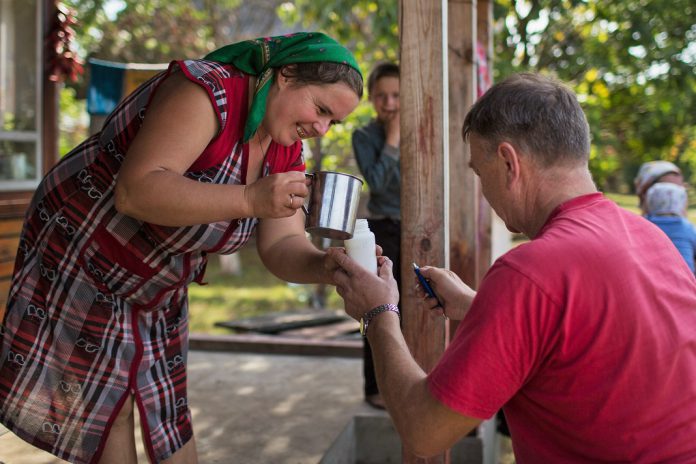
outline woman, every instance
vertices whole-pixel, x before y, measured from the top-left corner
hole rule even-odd
[[[661,182],[674,183],[672,184],[683,185],[684,181],[682,173],[678,166],[668,161],[661,160],[657,160],[643,163],[640,168],[634,180],[635,189],[639,199],[639,205],[644,216],[648,214],[645,203],[646,198],[646,194],[649,188],[655,184]]]
[[[136,463],[132,407],[137,404],[151,462],[197,462],[186,392],[187,319],[187,284],[202,281],[208,252],[232,253],[244,244],[257,226],[258,251],[265,265],[278,277],[298,283],[331,282],[332,261],[305,238],[301,208],[307,192],[300,140],[321,135],[356,108],[362,93],[362,77],[351,53],[324,34],[302,33],[237,43],[215,51],[202,60],[177,61],[124,100],[105,123],[103,130],[68,154],[43,180],[32,201],[22,234],[2,333],[0,360],[0,421],[23,439],[70,462]]]

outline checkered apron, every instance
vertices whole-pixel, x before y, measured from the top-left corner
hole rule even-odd
[[[170,70],[147,82],[119,106],[105,124],[104,130],[77,147],[50,171],[37,190],[28,211],[21,237],[5,319],[0,327],[0,421],[21,438],[69,462],[97,462],[116,414],[131,394],[137,400],[150,460],[157,462],[170,456],[192,437],[191,415],[187,404],[186,367],[188,341],[187,284],[202,279],[207,252],[230,253],[242,246],[249,238],[258,220],[253,218],[180,228],[154,226],[120,214],[114,209],[114,181],[129,145],[141,124],[152,92]],[[234,70],[211,62],[191,61],[178,63],[190,78],[203,82],[216,103],[222,130],[235,130],[239,124],[226,124],[229,111],[224,82]],[[185,175],[201,182],[224,184],[242,184],[242,142],[238,140],[217,164]],[[263,175],[270,173],[267,161]]]

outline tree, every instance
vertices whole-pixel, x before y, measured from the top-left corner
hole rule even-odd
[[[689,176],[696,172],[696,76],[696,26],[694,19],[696,8],[691,0],[501,0],[495,2],[494,75],[498,80],[514,72],[533,71],[552,74],[569,83],[578,94],[593,131],[591,169],[600,186],[614,188],[627,185],[641,162],[654,158],[670,159],[681,165]],[[324,0],[295,0],[280,7],[281,16],[291,22],[302,19],[304,26],[314,25],[352,45],[361,63],[368,69],[379,58],[398,56],[397,0],[368,1]]]
[[[651,159],[669,159],[682,165],[688,173],[696,165],[695,124],[696,56],[692,48],[696,45],[695,8],[692,1],[684,0],[601,1],[597,0],[541,0],[526,2],[498,1],[496,8],[496,17],[505,19],[503,27],[499,18],[496,30],[501,31],[495,41],[497,74],[501,75],[520,70],[549,72],[570,83],[579,95],[593,130],[593,148],[591,166],[596,179],[606,187],[629,184],[641,162]]]
[[[279,0],[257,0],[252,4],[238,0],[64,0],[64,4],[73,10],[78,23],[75,28],[79,56],[85,61],[91,57],[120,62],[165,63],[175,59],[199,57],[218,47],[231,42],[269,33],[273,29],[283,31],[287,30],[274,13]],[[75,99],[85,100],[89,74],[76,82],[68,84],[61,99],[61,118],[73,114],[79,106]],[[86,130],[80,134],[61,133],[61,153],[65,154],[65,147],[71,146],[74,138],[86,135]]]
[[[590,167],[600,186],[613,189],[628,185],[641,161],[658,158],[671,160],[683,167],[688,177],[696,181],[696,8],[690,0],[495,0],[494,75],[497,80],[517,71],[533,71],[552,74],[569,83],[579,96],[592,127],[593,141]],[[365,73],[381,60],[399,61],[398,0],[258,0],[252,3],[234,0],[120,0],[120,9],[109,17],[104,9],[115,2],[106,0],[71,0],[66,2],[78,11],[78,40],[84,55],[123,61],[164,62],[177,58],[202,55],[223,43],[269,34],[282,28],[287,32],[303,29],[324,31],[352,49]],[[321,140],[322,167],[353,170],[349,136],[356,125],[364,124],[371,116],[370,106],[363,104],[346,121]]]

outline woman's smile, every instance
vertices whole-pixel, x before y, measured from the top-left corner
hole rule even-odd
[[[300,139],[304,139],[309,138],[309,136],[305,130],[298,124],[297,127],[297,132],[300,138]]]

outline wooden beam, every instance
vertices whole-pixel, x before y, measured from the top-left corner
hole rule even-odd
[[[469,146],[463,142],[461,130],[465,116],[475,101],[477,84],[475,63],[476,43],[476,0],[449,0],[448,4],[449,108],[450,128],[449,132],[450,154],[450,196],[451,200],[450,217],[450,269],[458,275],[466,284],[475,288],[478,283],[478,265],[480,250],[478,227],[478,216],[480,189],[476,174],[468,167],[469,155]]]
[[[443,354],[448,338],[448,328],[444,318],[438,318],[420,309],[413,286],[411,263],[448,267],[448,179],[446,175],[448,167],[448,139],[447,98],[446,11],[446,0],[434,1],[400,0],[401,79],[400,94],[401,106],[401,155],[402,273],[405,283],[402,287],[403,332],[407,343],[418,364],[428,373]],[[403,463],[449,463],[449,452],[426,460],[418,458],[403,449]]]
[[[478,226],[477,224],[478,233],[477,246],[478,250],[477,263],[476,283],[474,288],[478,288],[480,281],[491,266],[492,254],[492,217],[493,213],[488,203],[482,195],[479,195],[478,214]],[[485,91],[492,82],[493,70],[493,0],[478,0],[476,12],[476,36],[479,44],[485,52],[485,63],[479,62],[479,66],[485,65],[490,76],[491,81],[487,85],[482,82],[478,82],[479,91]]]
[[[59,159],[59,150],[58,146],[59,130],[59,101],[60,83],[49,80],[49,64],[46,58],[46,49],[41,56],[44,66],[42,80],[42,97],[43,105],[42,128],[42,171],[45,173],[56,164]],[[49,32],[55,18],[58,13],[56,5],[56,0],[44,0],[45,10],[43,25],[44,30],[42,36],[43,38]]]

